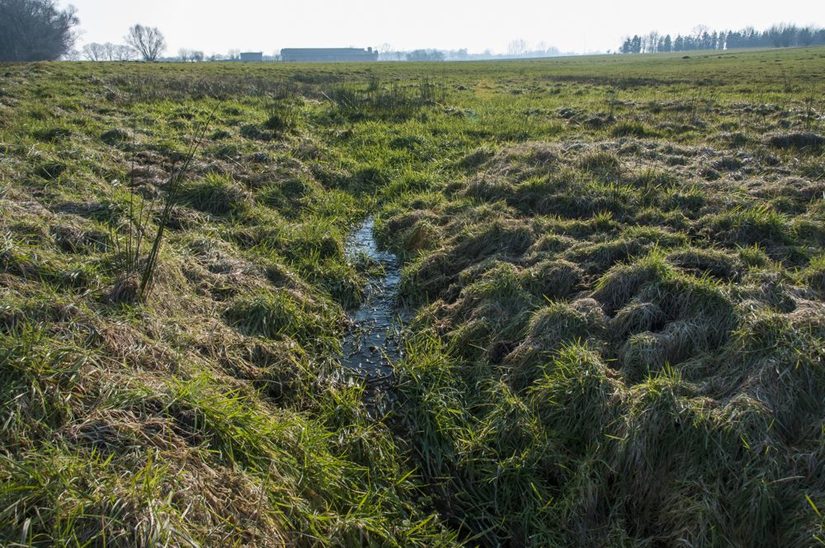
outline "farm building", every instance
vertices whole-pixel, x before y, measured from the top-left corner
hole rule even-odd
[[[288,62],[370,62],[378,60],[378,52],[372,48],[363,49],[357,48],[290,48],[281,50],[281,57],[283,61]]]
[[[263,62],[263,52],[241,52],[240,55],[240,61],[245,62]]]

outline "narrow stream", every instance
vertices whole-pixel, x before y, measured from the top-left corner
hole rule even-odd
[[[355,261],[367,259],[381,266],[382,273],[371,278],[365,290],[365,298],[359,308],[349,312],[350,326],[344,338],[342,364],[346,367],[371,383],[388,382],[392,377],[391,363],[402,357],[403,353],[400,342],[400,330],[403,325],[402,312],[397,305],[397,298],[401,277],[401,265],[399,259],[391,252],[379,250],[374,234],[374,217],[368,217],[349,237],[346,243],[346,254],[351,261]]]

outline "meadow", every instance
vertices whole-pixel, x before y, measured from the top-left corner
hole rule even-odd
[[[825,537],[825,48],[465,63],[389,63],[354,65],[63,63],[0,65],[0,545],[415,546],[819,546]],[[391,376],[377,383],[341,365],[350,316],[384,266],[347,250],[348,234],[372,215],[377,242],[402,262],[397,308],[406,321]]]

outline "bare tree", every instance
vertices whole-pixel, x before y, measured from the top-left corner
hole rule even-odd
[[[205,55],[203,51],[186,49],[187,48],[181,48],[178,53],[178,58],[183,62],[200,62],[204,61]]]
[[[129,46],[124,44],[119,44],[114,46],[113,56],[112,60],[117,61],[130,61],[135,59],[135,50]]]
[[[116,56],[116,50],[117,46],[110,42],[106,42],[108,43],[103,44],[104,52],[105,50],[106,59],[110,61],[114,60]]]
[[[135,55],[135,51],[129,46],[121,44],[114,44],[108,42],[104,44],[96,43],[90,43],[84,46],[82,50],[83,57],[91,61],[128,61],[134,59]]]
[[[151,62],[157,61],[161,54],[165,51],[166,47],[165,39],[161,32],[155,27],[149,27],[138,24],[131,27],[125,39],[126,43],[137,51],[144,61]]]
[[[403,60],[404,56],[403,52],[395,50],[391,44],[387,43],[383,43],[378,49],[379,53],[379,59],[386,61],[394,60],[398,61]]]
[[[106,56],[104,45],[99,43],[90,43],[83,46],[82,53],[85,58],[90,61],[102,61],[106,60],[105,54]]]
[[[508,55],[516,57],[521,56],[525,54],[528,49],[528,45],[526,41],[522,39],[512,40],[508,45]]]
[[[74,28],[79,22],[72,7],[62,10],[57,7],[55,0],[0,0],[0,62],[25,62],[47,60],[55,60],[70,52],[75,41]]]

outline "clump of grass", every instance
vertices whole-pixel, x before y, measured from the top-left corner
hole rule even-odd
[[[693,248],[671,252],[667,256],[668,262],[697,276],[709,275],[720,280],[729,281],[735,281],[741,276],[743,268],[736,257],[722,251],[710,249],[700,249]]]
[[[359,303],[363,293],[362,289],[363,281],[353,266],[346,259],[340,229],[326,220],[317,220],[316,222],[298,224],[291,227],[280,227],[265,230],[248,245],[252,254],[268,264],[277,264],[283,260],[306,280],[324,290],[337,302],[347,308],[351,307]]]
[[[413,118],[424,108],[435,105],[443,95],[444,91],[431,81],[426,79],[413,86],[404,86],[394,83],[389,86],[373,85],[364,90],[351,86],[339,86],[324,94],[332,102],[336,109],[334,113],[351,121],[376,120],[400,122]]]
[[[767,247],[773,247],[789,245],[795,242],[794,228],[789,219],[784,215],[764,206],[718,214],[706,220],[707,230],[712,231],[716,238],[726,243],[744,246],[759,245]]]
[[[65,257],[52,251],[48,252],[38,251],[36,247],[17,241],[8,234],[0,244],[0,267],[4,272],[25,279],[30,280],[65,290],[76,291],[90,290],[96,288],[100,279],[100,268],[98,264],[87,261],[78,261],[76,257]]]
[[[713,336],[708,327],[698,322],[684,321],[676,321],[668,324],[662,332],[655,333],[647,331],[630,336],[624,346],[620,349],[621,367],[628,383],[639,383],[663,370],[667,365],[677,366],[695,354],[714,347],[708,340]]]
[[[203,352],[217,360],[225,371],[235,378],[247,380],[268,400],[284,407],[293,405],[299,407],[306,404],[317,373],[314,369],[309,355],[295,342],[283,335],[277,342],[260,338],[239,338],[225,342],[217,349],[208,343],[203,345]]]
[[[738,148],[743,147],[751,143],[753,140],[750,136],[740,131],[721,133],[717,138],[730,148]]]
[[[767,144],[775,148],[784,149],[790,149],[805,152],[818,152],[825,147],[825,137],[812,132],[795,132],[789,133],[772,135],[767,138]]]
[[[461,239],[454,250],[454,254],[466,261],[476,262],[497,253],[513,255],[521,255],[533,244],[535,236],[529,226],[519,223],[497,220],[488,225],[478,227],[470,237]]]
[[[423,138],[416,135],[405,135],[393,138],[389,143],[389,147],[394,150],[403,150],[413,152],[426,143]]]
[[[708,197],[706,193],[696,186],[686,188],[680,187],[675,187],[666,191],[660,202],[662,207],[668,210],[678,209],[679,211],[686,212],[692,216],[697,216],[708,201]]]
[[[449,540],[449,535],[442,535],[429,522],[434,518],[421,516],[414,508],[404,508],[398,497],[405,488],[406,479],[393,476],[395,469],[391,456],[382,468],[358,465],[353,461],[336,454],[335,442],[319,424],[289,410],[275,411],[257,406],[242,394],[217,390],[208,376],[200,375],[190,381],[175,383],[169,389],[171,402],[169,412],[190,422],[193,434],[203,436],[207,445],[231,465],[252,472],[264,490],[257,503],[258,511],[276,519],[288,531],[280,531],[289,544],[309,534],[321,535],[332,543],[347,545],[360,542],[419,544]],[[332,395],[327,410],[329,423],[335,421],[332,412],[343,413],[356,402]],[[392,525],[406,509],[409,518],[422,526],[418,530]],[[338,417],[339,427],[354,429],[359,421],[359,412],[353,410],[349,417]],[[388,450],[387,438],[376,433],[372,437],[373,447]],[[371,483],[364,492],[354,490],[363,480],[368,469],[373,473]],[[380,451],[370,461],[380,459]],[[277,462],[278,472],[271,466]]]
[[[14,460],[5,457],[0,465],[0,472],[5,488],[0,494],[1,514],[4,524],[2,535],[22,544],[61,544],[81,541],[115,544],[196,544],[184,517],[184,511],[161,493],[174,488],[173,474],[150,453],[144,463],[133,461],[134,469],[118,478],[112,458],[93,452],[73,453],[49,443],[37,452],[31,452]],[[118,519],[105,519],[115,515]],[[95,478],[86,481],[81,478]]]
[[[509,380],[514,389],[523,390],[536,380],[547,367],[552,367],[552,362],[548,359],[565,344],[590,341],[597,347],[605,327],[605,321],[598,308],[581,306],[586,303],[575,303],[571,305],[560,303],[552,303],[536,311],[530,319],[527,334],[523,341],[506,359],[505,364],[509,369]]]
[[[632,394],[628,412],[628,437],[622,442],[617,465],[617,472],[620,483],[619,490],[632,497],[630,512],[635,526],[642,536],[652,534],[655,524],[671,517],[666,504],[677,491],[681,500],[691,500],[688,486],[679,484],[677,479],[686,468],[695,469],[697,474],[709,469],[701,466],[702,458],[712,458],[709,454],[714,450],[712,425],[702,412],[701,402],[691,400],[682,387],[678,375],[671,370],[665,370]],[[667,489],[651,488],[646,478],[654,476],[667,485]],[[692,520],[713,519],[700,513],[683,516]],[[689,530],[700,532],[694,524]],[[711,475],[721,471],[710,469]],[[706,462],[717,464],[715,459]],[[668,440],[666,444],[661,443],[664,438]]]
[[[80,254],[92,252],[101,252],[109,250],[112,245],[112,240],[111,235],[101,229],[93,228],[84,229],[74,225],[69,224],[65,225],[57,225],[53,226],[51,232],[57,244],[64,252],[76,254]]]
[[[293,338],[304,347],[331,350],[337,349],[340,343],[335,336],[339,329],[335,327],[337,318],[334,312],[321,305],[308,302],[287,290],[282,289],[253,295],[242,296],[234,300],[224,312],[224,317],[228,323],[246,335],[263,337],[276,340],[283,335]]]
[[[117,147],[121,147],[133,141],[133,137],[128,131],[118,128],[114,128],[106,131],[100,135],[100,140],[110,146]]]
[[[570,171],[543,177],[530,178],[523,183],[512,193],[506,192],[508,203],[525,213],[534,213],[546,215],[556,215],[565,219],[590,219],[599,215],[609,214],[618,219],[623,219],[639,200],[634,189],[618,181],[601,181],[588,174],[577,171]]]
[[[659,306],[653,303],[647,302],[632,301],[620,310],[609,322],[609,335],[617,341],[623,341],[631,336],[646,332],[655,332],[662,328],[666,321],[666,316]]]
[[[765,253],[764,249],[757,244],[751,246],[739,248],[738,255],[744,264],[752,268],[763,268],[768,267],[771,263],[770,257]]]
[[[605,437],[613,431],[612,422],[617,418],[621,408],[616,399],[617,385],[608,376],[606,367],[597,352],[579,344],[571,343],[552,354],[542,376],[529,389],[528,400],[534,409],[543,427],[549,431],[553,442],[562,444],[568,452],[569,465],[577,465],[578,459],[584,458],[599,445],[605,442]],[[567,463],[557,463],[563,467]]]
[[[404,236],[402,242],[403,250],[405,253],[414,255],[421,252],[433,249],[436,245],[441,235],[441,230],[436,226],[425,220],[416,223]]]
[[[672,268],[660,252],[654,252],[632,263],[615,267],[597,282],[593,298],[604,304],[606,312],[611,315],[616,311],[622,308],[647,285],[663,281],[673,276]]]
[[[698,319],[710,325],[715,339],[723,341],[728,333],[735,323],[736,317],[735,307],[727,290],[718,283],[707,277],[703,278],[698,278],[687,276],[680,276],[659,281],[655,286],[651,285],[645,288],[640,294],[640,298],[647,298],[659,305],[668,318],[673,320],[682,319]]]
[[[294,106],[285,101],[276,101],[271,104],[267,111],[267,118],[263,125],[266,129],[274,132],[276,136],[281,136],[295,128],[297,124],[297,113]]]
[[[45,180],[50,181],[58,180],[68,169],[67,163],[56,161],[46,161],[48,162],[41,163],[35,170],[36,175]]]
[[[477,375],[468,381],[480,389],[475,396],[461,390],[465,385],[449,356],[435,338],[421,334],[408,345],[408,359],[399,364],[400,392],[406,403],[401,419],[405,425],[419,432],[411,444],[422,465],[422,476],[440,496],[433,501],[446,512],[445,501],[467,517],[460,529],[465,536],[473,535],[492,543],[505,541],[518,531],[531,530],[535,538],[545,542],[559,542],[560,536],[553,524],[558,522],[548,505],[542,505],[550,491],[548,483],[537,476],[550,462],[550,447],[532,411],[503,384],[489,381],[476,385]],[[467,413],[468,397],[474,401],[497,401],[499,405],[479,407],[477,420]]]
[[[34,131],[34,137],[40,141],[50,143],[56,143],[67,139],[71,137],[72,133],[71,129],[63,127],[51,127]]]
[[[579,167],[583,170],[589,172],[599,179],[605,181],[611,181],[619,179],[622,173],[622,166],[620,161],[614,154],[607,152],[596,152],[583,156],[579,161]]]
[[[515,190],[515,185],[507,179],[486,174],[482,174],[471,180],[464,191],[465,195],[481,201],[494,202],[510,197]]]
[[[299,218],[308,206],[318,198],[320,194],[317,183],[302,177],[292,177],[282,181],[274,182],[267,185],[256,194],[256,201],[277,210],[288,218]]]
[[[818,159],[811,160],[804,162],[801,168],[801,174],[813,180],[821,180],[825,179],[825,160],[821,157]]]
[[[584,273],[581,268],[571,262],[560,259],[558,260],[549,260],[538,263],[523,273],[523,282],[526,288],[537,296],[552,300],[563,299],[572,295],[576,290],[580,288],[584,278]]]
[[[241,126],[239,132],[242,137],[252,140],[269,141],[273,139],[273,133],[268,131],[263,130],[254,124],[246,124]]]
[[[462,291],[454,307],[449,314],[449,321],[454,325],[463,325],[453,335],[453,343],[457,352],[471,354],[477,349],[488,354],[495,343],[506,343],[518,338],[529,317],[530,312],[536,305],[536,299],[522,287],[519,274],[512,265],[500,264],[484,273],[479,280],[466,286]]]
[[[825,294],[825,255],[821,255],[812,260],[808,266],[803,272],[803,279],[807,285],[817,291],[821,294]]]
[[[585,241],[569,247],[564,254],[564,258],[579,265],[590,275],[595,275],[603,273],[612,267],[639,255],[650,249],[650,245],[638,239],[623,236],[607,241],[592,243]]]
[[[787,443],[793,443],[812,434],[812,418],[822,412],[823,404],[816,394],[825,386],[825,379],[816,365],[822,358],[821,339],[822,335],[821,318],[815,315],[799,314],[788,316],[769,310],[754,310],[747,315],[734,335],[733,348],[741,353],[748,349],[751,360],[760,366],[748,377],[757,383],[762,394],[759,398],[769,406],[777,423],[777,431]],[[734,353],[734,367],[742,367],[741,357],[737,360]]]
[[[478,169],[495,155],[494,151],[486,147],[482,147],[471,152],[459,160],[458,165],[462,168],[469,171],[473,171]]]
[[[535,236],[530,227],[522,224],[497,220],[486,226],[474,226],[468,229],[465,237],[461,238],[449,251],[437,250],[430,254],[424,255],[404,268],[402,279],[401,296],[412,303],[436,297],[457,280],[458,273],[468,266],[494,256],[518,255],[523,253],[533,244]]]
[[[237,215],[243,213],[247,207],[247,202],[245,194],[234,181],[224,176],[210,173],[200,180],[188,182],[182,185],[178,192],[178,198],[179,202],[203,212],[218,216]]]
[[[611,127],[610,134],[614,137],[630,137],[643,138],[656,136],[655,132],[640,122],[634,121],[623,121],[617,123]]]

